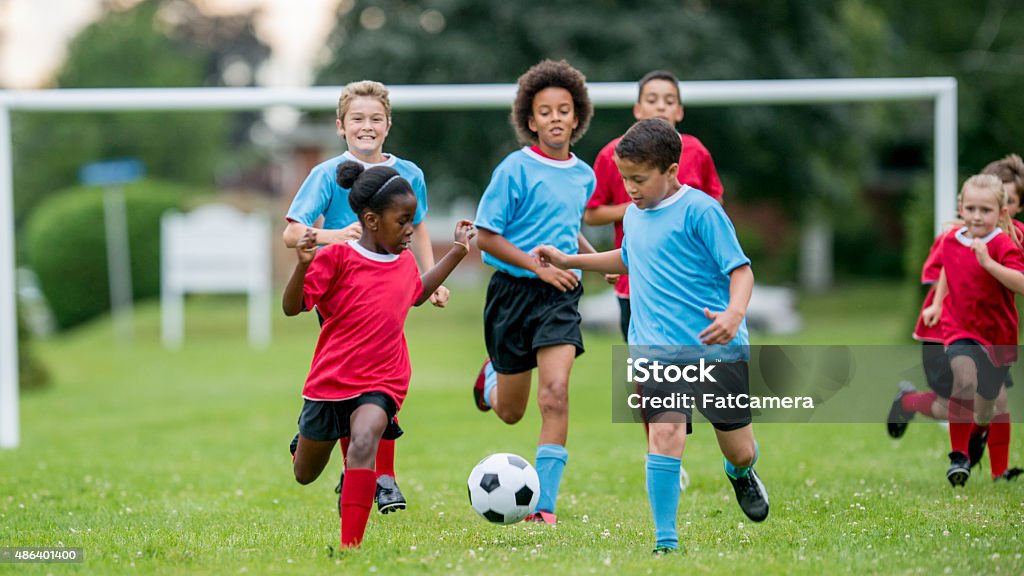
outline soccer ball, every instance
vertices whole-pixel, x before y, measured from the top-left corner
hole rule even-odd
[[[497,453],[484,458],[473,469],[468,479],[468,489],[470,502],[474,510],[489,522],[500,524],[512,524],[520,521],[533,511],[538,502],[540,489],[538,475],[528,461],[518,455],[506,453]]]

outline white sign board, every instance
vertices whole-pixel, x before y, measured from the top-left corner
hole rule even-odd
[[[181,347],[184,335],[184,301],[186,293],[246,293],[248,297],[248,333],[251,346],[261,348],[269,345],[271,328],[270,305],[271,281],[270,224],[266,214],[245,214],[228,205],[210,204],[188,213],[166,212],[161,219],[161,285],[162,339],[166,348]]]

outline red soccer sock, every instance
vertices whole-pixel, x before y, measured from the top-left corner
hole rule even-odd
[[[918,413],[932,418],[936,418],[932,410],[932,406],[938,395],[932,391],[925,391],[923,392],[912,392],[904,395],[901,399],[901,406],[905,411]]]
[[[395,457],[395,440],[389,440],[381,439],[379,443],[376,459],[376,464],[375,468],[377,477],[384,475],[395,477],[394,465]]]
[[[989,432],[987,440],[992,477],[995,478],[1002,475],[1008,468],[1008,464],[1011,429],[1010,417],[1009,413],[996,415],[989,426]]]
[[[342,548],[359,546],[363,538],[370,513],[376,488],[376,476],[373,470],[362,468],[346,469],[344,482],[341,495],[341,502],[340,543]]]
[[[966,399],[951,397],[949,401],[949,433],[952,451],[960,452],[966,456],[969,452],[969,443],[971,434],[974,427],[973,416],[973,399]]]

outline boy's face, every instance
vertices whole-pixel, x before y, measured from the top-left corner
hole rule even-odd
[[[401,194],[393,198],[389,206],[380,214],[371,212],[367,214],[368,218],[366,224],[369,228],[375,242],[391,254],[399,254],[410,247],[414,228],[413,221],[417,206],[417,200],[414,194]]]
[[[337,128],[346,141],[349,150],[363,157],[375,156],[381,152],[391,126],[384,105],[377,98],[361,96],[352,100],[343,118],[336,121]]]
[[[622,177],[626,191],[639,209],[644,210],[654,207],[681,187],[677,179],[678,164],[674,163],[664,172],[652,166],[637,163],[619,158],[617,155],[613,157]]]
[[[1003,187],[1006,192],[1007,198],[1007,206],[1008,212],[1011,218],[1020,213],[1022,209],[1020,195],[1020,190],[1011,182],[1004,182]]]
[[[552,157],[568,157],[568,151],[573,132],[578,125],[578,122],[571,93],[567,89],[556,87],[548,87],[538,92],[533,99],[532,112],[528,124],[529,129],[537,134],[538,143],[542,151]]]
[[[639,101],[634,105],[634,116],[638,121],[653,118],[660,118],[674,125],[683,119],[684,113],[683,107],[679,99],[678,87],[670,81],[663,79],[654,79],[646,83],[641,90]]]

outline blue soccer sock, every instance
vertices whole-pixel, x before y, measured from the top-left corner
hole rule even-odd
[[[678,549],[678,536],[676,521],[680,496],[679,481],[681,465],[681,459],[655,454],[647,454],[646,479],[648,496],[655,525],[656,546]]]
[[[554,514],[561,480],[566,464],[568,455],[565,447],[557,444],[543,444],[537,446],[536,455],[536,470],[538,474],[540,487],[540,494],[536,509]]]
[[[759,454],[759,449],[756,440],[754,444],[755,448],[755,455],[753,461],[749,467],[736,467],[723,456],[724,465],[726,474],[732,478],[737,479],[746,476],[749,470],[757,462]]]
[[[492,362],[487,362],[483,369],[485,378],[483,392],[483,401],[487,406],[491,406],[491,394],[497,384],[497,374],[493,366]]]

